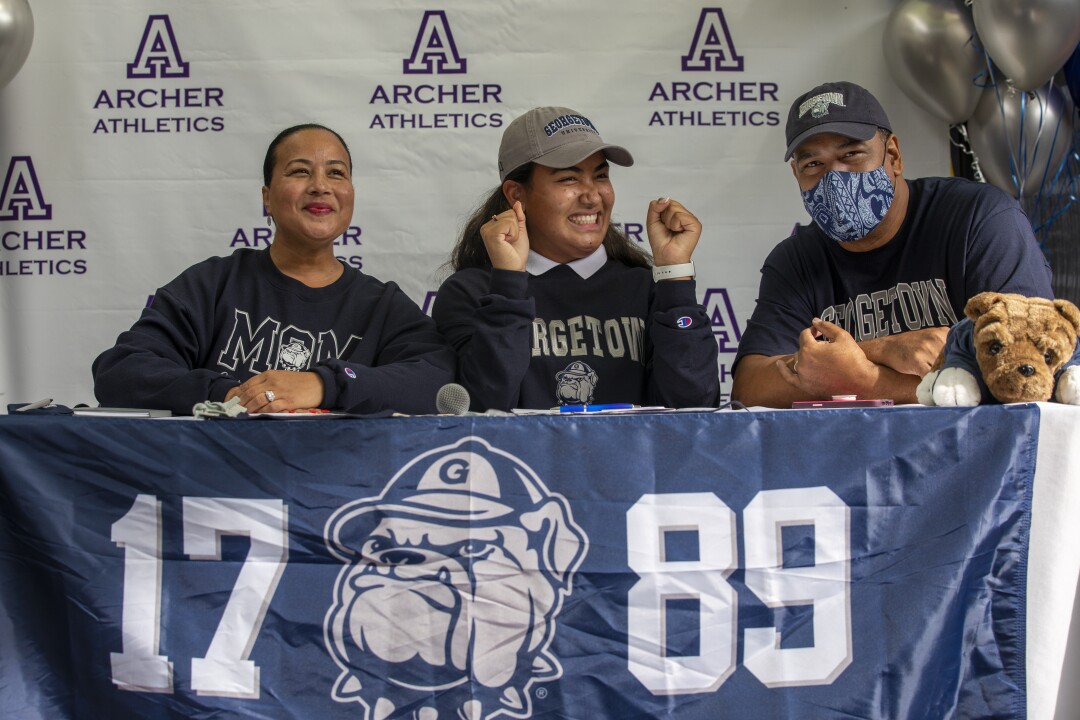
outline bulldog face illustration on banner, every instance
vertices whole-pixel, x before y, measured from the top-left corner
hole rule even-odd
[[[559,612],[587,550],[588,538],[574,521],[566,498],[551,492],[524,462],[474,436],[425,453],[408,463],[390,480],[380,496],[360,499],[339,508],[326,523],[325,539],[330,551],[347,565],[339,574],[323,631],[328,650],[342,671],[332,691],[335,701],[362,703],[369,717],[386,718],[419,712],[419,717],[524,718],[531,716],[531,685],[560,678],[563,669],[550,648]]]

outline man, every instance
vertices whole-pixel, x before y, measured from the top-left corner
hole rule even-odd
[[[899,403],[916,402],[915,388],[943,346],[948,327],[962,317],[967,298],[986,290],[1052,298],[1049,264],[1035,241],[1028,219],[1016,201],[995,187],[952,177],[905,181],[899,142],[881,105],[866,89],[849,82],[831,82],[812,89],[793,102],[786,125],[787,155],[812,221],[775,247],[764,263],[756,308],[743,335],[735,362],[732,398],[750,406],[790,407],[791,401],[854,394],[861,398],[889,398]]]

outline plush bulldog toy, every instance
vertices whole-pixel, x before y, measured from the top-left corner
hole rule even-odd
[[[982,403],[1011,403],[1055,400],[1067,404],[1080,405],[1080,311],[1072,302],[985,291],[971,298],[964,309],[966,317],[951,328],[944,348],[930,371],[922,380],[916,391],[919,402],[928,405],[973,406]]]

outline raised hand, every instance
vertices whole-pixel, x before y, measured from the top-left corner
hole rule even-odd
[[[518,271],[524,271],[530,247],[526,226],[526,219],[521,203],[517,200],[511,209],[494,216],[479,229],[493,268]]]
[[[647,215],[646,225],[648,237],[652,250],[654,264],[658,266],[683,264],[689,262],[701,234],[701,225],[697,218],[680,203],[669,198],[661,198],[650,202]]]

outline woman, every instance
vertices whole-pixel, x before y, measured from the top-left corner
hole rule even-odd
[[[517,118],[505,130],[499,152],[500,184],[468,221],[451,257],[452,274],[439,290],[432,313],[437,325],[459,354],[460,380],[470,392],[474,409],[549,408],[554,406],[621,402],[676,407],[717,405],[719,398],[716,343],[704,308],[696,301],[691,256],[702,230],[696,218],[679,203],[664,197],[649,204],[646,226],[655,266],[650,273],[650,258],[610,224],[615,195],[609,176],[609,162],[629,167],[634,161],[625,148],[604,143],[591,121],[568,108],[542,107]]]
[[[433,412],[437,389],[453,380],[455,357],[432,323],[394,283],[382,283],[335,259],[333,243],[351,223],[354,200],[351,153],[337,132],[308,123],[283,130],[269,146],[264,162],[263,203],[276,228],[271,246],[264,250],[239,249],[229,257],[208,259],[192,267],[161,289],[133,327],[120,335],[115,346],[98,357],[93,364],[96,396],[102,405],[165,408],[179,414],[190,414],[195,403],[238,398],[250,413],[316,408],[365,413],[393,410],[411,413]]]

